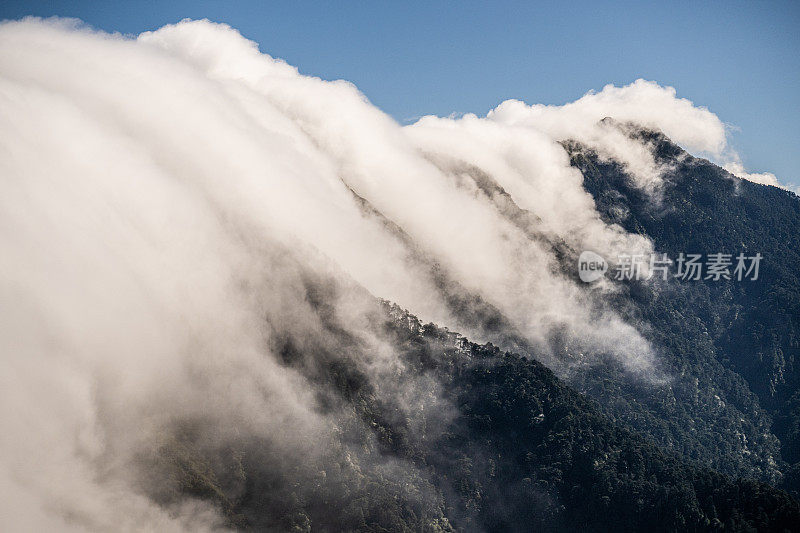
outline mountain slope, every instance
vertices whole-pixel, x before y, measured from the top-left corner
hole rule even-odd
[[[655,336],[671,348],[663,352],[674,369],[697,378],[708,405],[730,403],[752,420],[753,432],[734,432],[752,442],[774,434],[780,441],[780,455],[775,454],[772,460],[788,462],[779,469],[790,474],[785,481],[791,483],[798,459],[798,400],[800,341],[800,283],[797,276],[800,257],[800,200],[791,192],[742,180],[709,162],[687,154],[657,131],[634,129],[632,135],[651,147],[658,161],[666,170],[658,202],[634,185],[622,165],[601,158],[577,144],[569,145],[573,164],[584,173],[586,189],[591,192],[604,219],[651,238],[657,250],[675,258],[681,253],[760,253],[763,257],[758,281],[712,280],[676,282],[654,289],[643,284],[628,286],[628,293],[640,316],[652,326]],[[760,450],[749,449],[749,454],[768,458],[776,449],[766,441]],[[736,465],[716,465],[726,471],[736,472]],[[769,465],[765,465],[761,474],[769,476]],[[699,460],[715,460],[701,455]]]
[[[691,466],[627,430],[619,428],[599,412],[596,405],[562,383],[552,372],[534,360],[471,342],[447,330],[423,323],[394,305],[386,303],[374,318],[400,355],[405,368],[395,376],[398,382],[423,379],[427,386],[415,389],[420,406],[411,417],[365,377],[347,366],[333,365],[317,379],[369,429],[370,436],[346,430],[331,437],[325,457],[306,471],[294,469],[284,478],[262,469],[258,446],[248,445],[225,452],[210,450],[200,451],[185,442],[161,450],[173,460],[178,490],[217,501],[237,526],[271,530],[330,531],[355,529],[369,531],[528,531],[533,529],[558,531],[655,530],[790,530],[800,519],[800,504],[785,494],[757,481],[735,480],[710,470]],[[239,473],[239,483],[217,481],[231,478],[232,463]],[[452,409],[450,416],[442,419],[442,401]],[[386,468],[394,464],[413,464],[413,468]]]

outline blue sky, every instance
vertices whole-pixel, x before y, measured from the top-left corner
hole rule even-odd
[[[574,100],[591,89],[598,90],[610,82],[621,86],[641,77],[676,87],[678,95],[706,107],[736,128],[731,141],[749,170],[774,172],[783,183],[800,184],[800,2],[581,2],[536,4],[517,2],[411,2],[390,4],[382,2],[152,2],[4,1],[0,8],[0,18],[19,18],[26,15],[77,17],[102,30],[134,34],[188,17],[226,22],[260,44],[261,50],[299,67],[301,72],[329,79],[343,78],[355,83],[372,102],[404,123],[424,114],[483,113],[510,97],[533,103],[559,104]]]

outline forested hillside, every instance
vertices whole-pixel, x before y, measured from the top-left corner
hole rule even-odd
[[[282,474],[264,470],[263,451],[253,442],[222,450],[199,449],[187,430],[182,441],[165,445],[158,460],[174,472],[173,497],[184,492],[211,499],[224,508],[232,524],[245,528],[300,531],[467,531],[748,530],[791,530],[800,520],[800,504],[786,494],[756,480],[736,480],[706,468],[691,465],[628,430],[620,428],[598,411],[596,404],[570,389],[537,361],[487,345],[477,345],[452,332],[422,322],[393,304],[385,303],[375,321],[400,352],[405,368],[395,376],[397,383],[415,382],[416,408],[412,414],[392,402],[363,375],[334,361],[314,378],[328,390],[327,405],[344,405],[350,421],[332,438],[333,444],[318,461]]]
[[[635,187],[623,167],[575,144],[567,144],[574,163],[585,175],[585,187],[591,192],[604,219],[651,238],[656,250],[675,258],[681,253],[762,254],[758,280],[674,280],[666,284],[629,283],[625,289],[636,313],[652,327],[652,336],[663,348],[664,362],[681,376],[676,382],[689,389],[683,403],[698,402],[711,416],[702,425],[720,430],[726,418],[742,415],[750,424],[730,433],[735,439],[713,438],[712,447],[698,453],[677,447],[686,455],[731,473],[756,475],[779,482],[797,491],[798,440],[800,425],[798,402],[800,339],[800,283],[797,276],[800,263],[800,199],[788,191],[739,179],[710,162],[690,156],[659,133],[635,128],[631,134],[651,146],[664,171],[664,185],[657,198]],[[775,453],[774,435],[779,440],[780,454]],[[731,447],[712,450],[717,444]],[[782,475],[774,478],[776,466]]]

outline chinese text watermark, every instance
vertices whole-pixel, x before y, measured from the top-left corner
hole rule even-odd
[[[696,254],[688,254],[680,253],[673,261],[666,253],[640,254],[619,254],[612,268],[597,252],[585,251],[580,254],[578,262],[579,278],[588,283],[600,279],[611,269],[609,276],[615,280],[647,280],[659,278],[665,281],[671,277],[683,281],[708,280],[712,281],[727,280],[741,281],[746,280],[754,281],[758,279],[760,263],[763,257],[759,252],[754,255],[722,253]]]

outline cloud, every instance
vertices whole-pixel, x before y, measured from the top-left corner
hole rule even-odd
[[[563,137],[586,131],[606,117],[611,117],[620,122],[633,122],[646,127],[657,127],[673,140],[691,151],[721,153],[726,147],[725,127],[719,119],[706,108],[694,106],[692,102],[683,98],[677,98],[675,88],[663,87],[654,82],[639,79],[625,87],[605,86],[601,92],[591,91],[577,101],[560,106],[551,106],[536,104],[529,106],[517,100],[508,100],[490,112],[489,117],[504,123],[525,124],[534,124],[552,135]]]
[[[726,163],[723,168],[732,174],[736,175],[736,176],[756,183],[781,187],[775,175],[771,173],[748,173],[740,162],[736,161],[731,161],[733,162]]]
[[[343,239],[350,219],[356,239],[364,221],[335,175],[316,169],[313,157],[300,155],[290,134],[258,129],[223,90],[178,62],[127,40],[35,20],[1,27],[0,82],[2,150],[1,242],[3,258],[0,315],[5,326],[0,342],[3,364],[2,413],[5,427],[0,438],[3,492],[15,494],[2,505],[24,504],[28,513],[5,507],[3,516],[18,516],[20,530],[50,525],[57,529],[106,529],[197,530],[199,521],[210,528],[222,520],[201,502],[180,502],[165,509],[150,500],[138,481],[151,475],[141,467],[141,457],[158,448],[176,425],[188,420],[204,420],[218,438],[233,441],[248,434],[290,464],[311,458],[335,421],[316,412],[316,391],[305,376],[279,362],[274,332],[333,349],[308,300],[309,278],[304,269],[343,279],[325,258],[287,230],[317,232],[318,241]],[[335,307],[355,326],[360,308],[358,291],[346,290],[348,300]],[[339,222],[336,232],[326,232],[323,216],[344,210],[349,205],[351,217],[330,215]],[[314,190],[305,189],[304,173],[315,177]],[[276,199],[273,179],[280,178],[282,196]],[[292,203],[293,193],[306,199],[302,207]],[[311,228],[303,218],[320,217]],[[368,280],[370,264],[360,271]]]
[[[249,96],[281,111],[333,167],[336,174],[353,191],[412,238],[413,242],[447,271],[466,289],[477,293],[512,319],[515,325],[533,341],[545,344],[553,328],[566,327],[582,331],[580,338],[605,349],[616,350],[606,339],[591,339],[600,332],[585,325],[590,321],[577,289],[570,282],[553,273],[552,256],[504,216],[488,198],[477,197],[421,154],[425,149],[408,136],[413,127],[403,129],[369,102],[353,85],[342,81],[329,82],[298,75],[282,62],[258,53],[256,48],[228,27],[199,22],[174,25],[140,37],[142,42],[155,45],[200,69],[209,77],[237,91],[249,90]],[[550,149],[560,151],[558,165],[573,178],[564,198],[578,195],[581,209],[596,221],[594,231],[601,232],[601,223],[574,170],[570,169],[562,149],[550,142]],[[420,299],[397,291],[388,294],[365,283],[368,288],[422,314],[431,301],[430,290]],[[360,267],[355,265],[347,271],[364,284]],[[228,55],[234,50],[245,57],[231,60]],[[443,322],[459,326],[458,321],[444,317]],[[348,247],[358,247],[357,239],[350,239]],[[641,352],[648,351],[642,340]],[[378,257],[369,262],[380,265]]]
[[[651,189],[660,182],[661,169],[654,162],[651,154],[639,143],[626,138],[623,132],[613,131],[600,122],[609,116],[619,123],[631,123],[662,131],[665,135],[688,151],[709,157],[738,177],[759,183],[780,186],[776,177],[770,173],[750,173],[745,170],[738,155],[728,142],[728,127],[713,113],[706,108],[695,106],[690,100],[678,97],[675,88],[638,78],[631,84],[621,87],[608,84],[599,92],[591,91],[576,101],[559,106],[535,104],[529,105],[517,100],[507,100],[488,113],[489,118],[505,124],[522,125],[539,130],[554,138],[574,138],[596,149],[600,155],[616,160],[624,164],[640,186]]]

